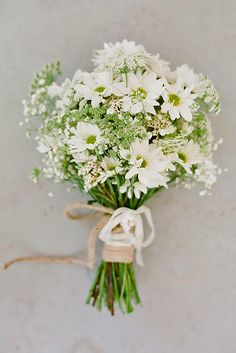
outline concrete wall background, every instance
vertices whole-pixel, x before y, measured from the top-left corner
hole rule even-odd
[[[129,316],[118,315],[112,319],[105,311],[101,314],[83,304],[91,281],[83,268],[72,266],[51,266],[23,264],[0,273],[0,353],[7,353],[172,353],[236,353],[236,267],[235,194],[235,105],[236,59],[236,2],[228,0],[175,0],[144,0],[103,0],[97,1],[67,0],[0,0],[0,122],[1,126],[0,151],[0,238],[0,262],[16,256],[41,253],[48,254],[76,254],[81,249],[85,250],[89,225],[70,222],[63,218],[62,211],[65,205],[82,197],[76,193],[68,194],[64,185],[56,185],[43,181],[35,186],[27,177],[28,171],[38,163],[41,157],[36,153],[34,141],[25,139],[23,130],[17,125],[22,118],[21,101],[27,94],[32,74],[46,62],[59,58],[62,63],[64,75],[70,77],[78,67],[89,70],[93,67],[90,60],[93,49],[101,47],[104,41],[116,41],[124,38],[131,39],[143,44],[152,52],[158,52],[175,66],[186,62],[200,72],[208,73],[219,90],[222,101],[222,114],[213,121],[214,135],[224,137],[225,142],[216,155],[216,161],[223,167],[228,167],[229,171],[220,178],[211,197],[200,198],[197,188],[191,191],[173,189],[163,192],[150,201],[157,229],[157,237],[153,246],[144,252],[145,268],[136,272],[144,305]],[[48,198],[48,191],[53,191],[54,198]]]

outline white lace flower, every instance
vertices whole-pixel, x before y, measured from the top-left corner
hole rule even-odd
[[[81,109],[82,107],[87,101],[91,101],[92,108],[93,107],[98,107],[101,102],[103,101],[104,97],[111,95],[112,91],[112,83],[113,83],[111,74],[108,72],[102,72],[104,73],[99,73],[88,75],[85,76],[83,83],[77,85],[76,90],[77,88],[76,96],[77,94],[78,99],[82,99],[82,100],[80,104]]]
[[[200,152],[200,146],[192,141],[191,139],[188,143],[177,151],[178,157],[177,161],[176,162],[180,164],[186,171],[187,173],[192,174],[192,172],[191,168],[193,164],[197,164],[202,162],[203,158],[202,154]]]
[[[130,71],[134,71],[137,68],[146,66],[146,62],[150,55],[147,53],[142,45],[137,45],[132,41],[123,40],[122,42],[118,42],[114,44],[110,43],[104,43],[104,49],[98,50],[95,52],[95,56],[93,61],[98,71],[104,71],[109,70],[118,73]]]
[[[154,107],[160,104],[156,101],[164,91],[163,84],[162,80],[156,80],[156,73],[151,73],[143,75],[130,73],[128,76],[128,95],[123,97],[123,107],[124,111],[128,111],[132,114],[136,114],[142,111],[148,113],[155,114],[156,113]]]
[[[92,150],[102,141],[101,134],[99,128],[95,125],[85,122],[79,122],[76,128],[72,128],[71,131],[73,135],[69,141],[68,142],[71,151],[73,155],[76,155],[86,150]]]
[[[151,188],[161,186],[159,185],[166,186],[167,178],[163,174],[164,170],[168,169],[169,162],[162,153],[161,149],[157,147],[153,144],[149,146],[148,140],[144,140],[140,141],[136,141],[131,144],[130,153],[130,160],[131,168],[126,174],[126,179],[131,179],[134,175],[138,175],[138,180],[147,187]]]
[[[161,107],[162,112],[169,113],[172,120],[177,119],[181,117],[187,121],[192,121],[192,115],[191,106],[192,106],[197,95],[191,94],[192,88],[190,87],[183,89],[180,81],[175,84],[171,85],[167,83],[165,85],[166,89],[162,95],[164,102]]]
[[[206,189],[208,189],[204,191],[209,192],[208,190],[210,190],[215,183],[217,179],[217,176],[221,174],[222,170],[216,165],[215,165],[210,156],[210,159],[207,159],[202,162],[197,168],[195,171],[194,179],[198,182],[203,183]]]
[[[216,115],[220,112],[221,108],[221,106],[219,100],[219,95],[211,80],[206,75],[200,74],[198,76],[198,83],[195,88],[194,90],[197,95],[205,104],[207,108],[210,113],[214,113]]]

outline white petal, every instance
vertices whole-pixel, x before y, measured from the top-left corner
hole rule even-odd
[[[132,102],[130,97],[124,97],[122,100],[123,109],[125,112],[129,111],[130,108],[132,104]]]
[[[134,167],[133,167],[126,173],[125,177],[126,179],[130,179],[135,175],[138,173],[137,168],[135,165]]]
[[[189,108],[185,106],[181,106],[179,109],[181,116],[187,121],[191,121],[192,119],[192,114],[190,109]]]
[[[179,109],[177,107],[173,107],[173,105],[169,112],[170,116],[172,120],[178,119],[180,117],[179,114]]]
[[[91,102],[92,107],[94,107],[94,108],[99,106],[100,102],[101,104],[102,98],[98,95],[94,95]]]
[[[143,110],[143,106],[141,102],[139,102],[134,104],[133,104],[130,109],[131,114],[136,114],[142,111]]]

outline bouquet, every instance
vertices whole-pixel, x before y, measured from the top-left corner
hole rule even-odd
[[[187,65],[181,66],[172,71],[168,62],[162,60],[159,55],[149,54],[142,45],[137,45],[132,41],[124,40],[115,44],[105,44],[103,49],[96,51],[93,59],[94,69],[91,73],[77,70],[73,78],[58,84],[57,79],[61,72],[59,63],[47,64],[35,77],[31,86],[30,99],[23,102],[24,106],[25,122],[36,125],[37,151],[42,154],[43,166],[33,169],[31,177],[35,183],[41,175],[54,181],[68,183],[76,190],[81,190],[88,194],[88,205],[78,204],[66,210],[67,217],[74,219],[85,218],[71,211],[83,207],[98,211],[101,219],[89,235],[88,260],[80,263],[93,268],[94,262],[95,240],[97,236],[104,244],[101,262],[98,267],[86,301],[100,310],[105,304],[113,316],[116,305],[124,312],[132,312],[134,304],[141,303],[135,276],[134,263],[143,266],[142,249],[152,243],[155,234],[151,211],[144,203],[157,193],[171,186],[181,185],[186,188],[191,188],[196,182],[202,185],[201,195],[208,194],[221,171],[212,161],[212,153],[220,142],[216,142],[213,136],[209,116],[218,114],[220,110],[219,95],[207,75],[197,74]],[[145,235],[143,223],[145,217],[149,229]]]

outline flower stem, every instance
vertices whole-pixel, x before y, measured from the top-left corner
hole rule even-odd
[[[98,268],[96,273],[95,278],[90,289],[86,303],[90,304],[92,298],[93,298],[92,305],[96,307],[100,312],[105,303],[112,316],[115,314],[115,306],[117,305],[123,313],[129,313],[133,311],[133,306],[132,301],[136,304],[140,304],[140,298],[138,293],[136,281],[132,263],[128,264],[124,263],[110,263],[102,260]]]

